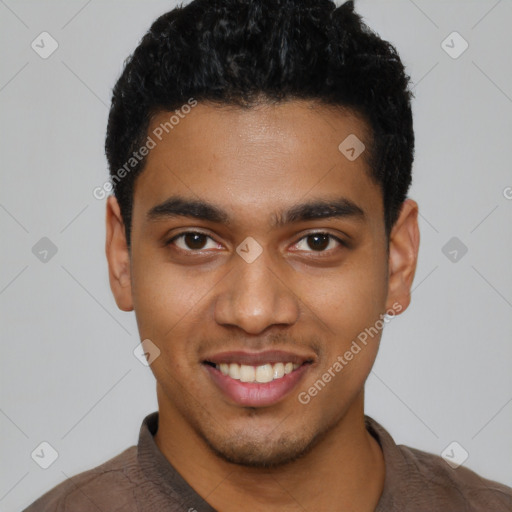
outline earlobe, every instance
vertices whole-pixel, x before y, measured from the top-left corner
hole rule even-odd
[[[416,202],[411,199],[406,199],[403,204],[399,217],[392,229],[389,242],[389,275],[388,286],[387,309],[391,308],[393,304],[398,303],[402,306],[400,312],[403,312],[408,306],[410,302],[410,291],[414,278],[416,269],[418,254],[420,237],[418,223],[418,206]]]
[[[133,311],[133,305],[131,285],[130,258],[129,250],[127,244],[124,224],[120,210],[119,204],[114,196],[107,197],[106,210],[106,242],[105,247],[109,270],[109,279],[111,288],[117,304],[120,309],[124,311]]]

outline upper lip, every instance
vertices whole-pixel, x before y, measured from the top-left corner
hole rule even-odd
[[[269,350],[260,352],[234,351],[227,351],[214,354],[203,359],[204,362],[209,362],[214,364],[229,363],[235,363],[253,366],[259,366],[264,364],[287,363],[289,362],[301,365],[306,362],[312,362],[315,357],[302,355],[282,350]]]

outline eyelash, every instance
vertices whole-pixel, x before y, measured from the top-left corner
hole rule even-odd
[[[330,240],[334,240],[339,243],[341,247],[348,247],[348,245],[345,241],[334,235],[330,233],[326,232],[312,232],[314,233],[309,233],[298,240],[294,245],[296,245],[303,240],[315,235],[323,235],[329,237]],[[210,240],[215,241],[211,236],[204,233],[200,231],[186,231],[176,235],[166,242],[165,245],[169,246],[173,245],[175,241],[188,235],[200,235],[210,239]],[[183,249],[178,247],[178,250],[188,253],[198,253],[200,254],[203,249]],[[307,252],[315,253],[320,254],[330,253],[333,249],[329,250],[316,251],[312,250]]]

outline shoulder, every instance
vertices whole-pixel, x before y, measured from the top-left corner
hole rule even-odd
[[[495,512],[508,511],[512,510],[512,488],[491,480],[485,479],[473,471],[463,466],[452,468],[439,456],[399,444],[399,449],[408,468],[408,480],[411,488],[420,490],[419,494],[432,500],[431,504],[434,508],[444,510],[443,506],[448,507],[457,504],[465,511],[486,511],[491,510]]]
[[[98,466],[67,479],[53,488],[29,506],[23,512],[84,512],[92,510],[122,510],[128,512],[133,511],[133,495],[132,491],[138,480],[137,461],[137,446],[132,446],[113,458]]]
[[[456,512],[510,512],[512,508],[512,488],[491,480],[486,479],[464,466],[452,467],[440,456],[403,445],[397,445],[389,433],[376,421],[366,415],[365,422],[369,433],[378,441],[383,453],[385,464],[385,483],[377,511],[385,512],[389,510],[419,512],[434,510]]]

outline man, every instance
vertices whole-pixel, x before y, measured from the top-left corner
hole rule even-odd
[[[364,384],[374,362],[385,323],[408,307],[419,247],[418,205],[406,196],[410,184],[414,142],[408,78],[394,48],[368,29],[348,2],[338,8],[328,0],[198,0],[159,17],[142,40],[114,89],[105,146],[115,194],[107,199],[107,252],[111,287],[120,310],[135,312],[143,348],[157,382],[158,411],[144,419],[138,444],[100,466],[64,482],[30,506],[27,511],[275,511],[511,511],[512,489],[462,468],[453,469],[439,457],[396,444],[382,426],[364,414]]]

